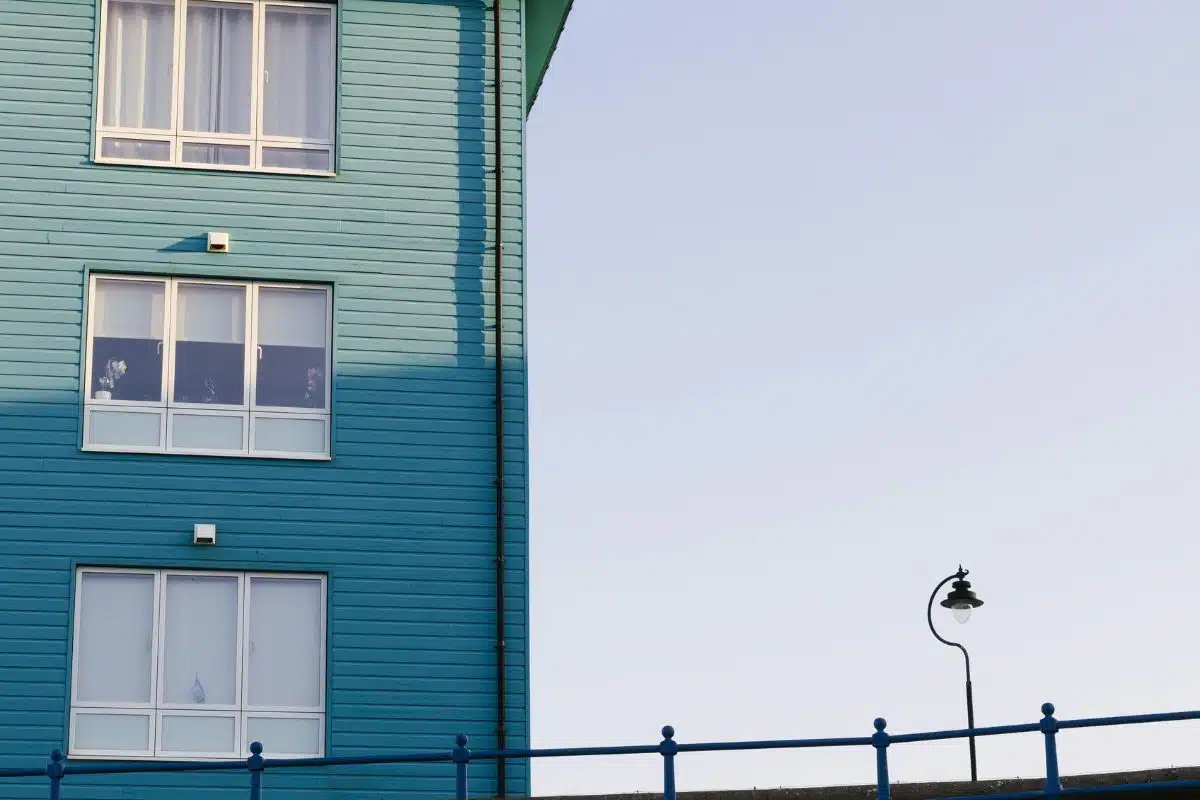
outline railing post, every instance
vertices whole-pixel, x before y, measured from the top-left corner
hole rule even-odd
[[[678,752],[678,744],[674,740],[675,731],[672,726],[668,725],[663,727],[661,731],[663,738],[659,746],[659,751],[663,758],[664,782],[664,800],[676,800],[675,761],[675,757]]]
[[[1045,790],[1046,794],[1059,794],[1062,790],[1059,769],[1056,742],[1056,734],[1058,730],[1058,721],[1053,715],[1055,711],[1054,705],[1050,703],[1044,703],[1041,708],[1044,716],[1038,723],[1045,738],[1046,779]]]
[[[456,771],[455,794],[456,800],[468,800],[468,766],[471,757],[471,753],[467,746],[469,739],[466,734],[460,733],[456,737],[456,745],[452,752],[452,757]]]
[[[877,788],[877,800],[890,800],[890,782],[888,770],[888,761],[887,750],[889,745],[890,737],[885,729],[887,724],[885,718],[878,718],[874,721],[875,733],[871,736],[872,743],[876,750]]]
[[[261,742],[254,741],[250,746],[251,755],[247,758],[247,767],[250,773],[250,800],[262,800],[262,774],[265,768],[265,761],[262,756],[263,746]]]
[[[61,781],[65,774],[65,766],[62,762],[64,757],[62,751],[58,749],[54,749],[50,755],[50,762],[47,767],[46,773],[50,781],[50,800],[60,800],[61,794]]]

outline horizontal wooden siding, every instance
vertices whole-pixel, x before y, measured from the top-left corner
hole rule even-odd
[[[20,0],[0,3],[0,560],[0,766],[39,765],[52,748],[65,746],[73,567],[80,564],[316,571],[330,574],[328,753],[336,756],[450,747],[461,730],[480,748],[495,744],[494,445],[493,211],[490,7],[477,0],[340,0],[338,174],[334,179],[90,164],[97,0]],[[80,368],[86,275],[103,271],[334,283],[334,458],[326,463],[80,452]],[[509,743],[521,747],[527,734],[526,594],[526,426],[522,252],[523,87],[520,2],[504,0],[504,169],[507,534]],[[307,775],[267,774],[272,797],[362,799],[445,796],[453,790],[451,767],[346,768]],[[74,779],[64,797],[150,798],[169,788],[188,798],[231,797],[218,790],[246,786],[245,775]],[[193,522],[217,524],[218,546],[198,549],[190,543]],[[0,785],[12,800],[46,797],[42,781]],[[229,231],[231,253],[204,253],[204,233]],[[472,794],[494,793],[494,768],[477,764]],[[514,764],[512,789],[527,789],[526,766]]]

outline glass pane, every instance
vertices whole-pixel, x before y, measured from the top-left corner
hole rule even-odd
[[[166,714],[162,718],[158,749],[163,752],[209,754],[232,754],[235,750],[235,735],[236,721],[234,717],[187,715],[176,715]]]
[[[264,755],[269,758],[283,755],[306,756],[319,756],[321,752],[321,735],[324,722],[318,718],[282,718],[248,717],[247,724],[246,745],[242,748],[248,752],[248,743],[258,741],[264,745]]]
[[[150,716],[122,714],[86,713],[81,712],[76,715],[74,735],[69,747],[74,750],[114,751],[145,753],[150,750],[149,734],[150,728]]]
[[[289,148],[265,147],[262,153],[262,166],[272,168],[289,169],[326,172],[331,171],[329,150]]]
[[[162,680],[164,700],[168,703],[187,704],[234,704],[236,700],[239,581],[236,577],[167,575],[166,580],[165,643]]]
[[[320,674],[325,655],[322,628],[323,611],[321,581],[309,579],[274,578],[255,577],[250,579],[249,619],[250,649],[249,657],[248,702],[251,706],[263,706],[319,709],[321,700]]]
[[[94,304],[90,311],[93,327],[92,359],[89,392],[91,398],[155,402],[162,401],[163,337],[165,286],[163,282],[98,279],[95,284]]]
[[[102,143],[101,155],[105,158],[168,162],[171,158],[171,144],[166,141],[146,141],[129,139],[105,137]]]
[[[108,0],[105,24],[104,53],[105,62],[103,116],[103,125],[111,127],[154,129],[169,129],[171,125],[171,91],[174,33],[174,4],[141,0]],[[135,156],[113,155],[126,158]]]
[[[323,290],[275,288],[259,289],[258,308],[258,365],[255,401],[257,405],[302,408],[324,409],[326,397],[327,292]]]
[[[231,415],[194,414],[172,413],[170,422],[171,429],[171,447],[176,448],[241,451],[245,449],[244,433],[245,421],[244,414],[235,413]]]
[[[266,13],[264,106],[263,126],[265,135],[329,140],[332,136],[333,101],[332,10],[324,9],[268,6]],[[297,168],[325,169],[325,166]]]
[[[251,152],[249,147],[225,145],[218,145],[194,143],[184,143],[182,147],[182,160],[186,163],[249,166]]]
[[[253,450],[261,452],[298,453],[326,453],[325,421],[321,420],[255,416]]]
[[[142,574],[84,572],[79,589],[77,625],[78,629],[78,648],[74,656],[77,663],[75,698],[78,702],[118,702],[151,703],[152,638],[154,609],[154,576]]]
[[[174,401],[180,402],[240,405],[244,404],[245,333],[246,293],[244,287],[196,284],[180,284],[177,297],[174,378]]]
[[[89,410],[88,444],[97,445],[139,447],[161,447],[161,412],[151,412],[116,410]]]
[[[251,104],[253,10],[252,5],[193,2],[187,4],[184,110],[184,129],[190,131],[250,134]]]

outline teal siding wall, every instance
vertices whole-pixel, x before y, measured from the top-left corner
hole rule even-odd
[[[479,748],[495,743],[494,552],[494,329],[492,325],[490,9],[480,0],[340,0],[339,158],[337,178],[295,177],[90,164],[97,0],[3,0],[0,14],[0,765],[38,765],[66,739],[72,576],[75,564],[327,571],[330,576],[328,754],[346,755],[452,746],[454,733],[465,730]],[[326,463],[80,452],[80,374],[86,274],[92,270],[335,283],[333,461]],[[522,248],[523,89],[520,0],[505,0],[505,296],[508,651],[510,744],[524,745],[528,726],[526,452]],[[443,797],[453,791],[452,766],[338,769],[307,777],[267,774],[271,797]],[[68,782],[65,798],[159,797],[151,786],[185,789],[188,799],[212,796],[218,786],[246,786],[245,775],[91,779]],[[203,253],[206,230],[229,231],[233,246],[226,256]],[[218,546],[194,548],[190,528],[201,521],[218,525]],[[44,797],[42,781],[0,786],[5,798]],[[494,767],[477,764],[472,794],[494,792]],[[527,789],[525,765],[513,764],[513,791]]]

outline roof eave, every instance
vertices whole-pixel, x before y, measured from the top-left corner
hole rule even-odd
[[[527,0],[528,25],[526,37],[526,64],[527,74],[534,78],[526,84],[526,114],[531,111],[536,100],[572,8],[575,0]]]

